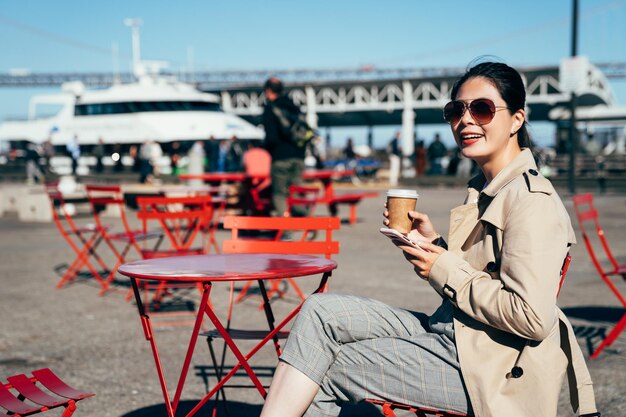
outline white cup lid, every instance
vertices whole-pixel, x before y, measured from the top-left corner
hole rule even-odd
[[[387,191],[387,197],[406,198],[413,198],[417,199],[419,195],[418,194],[415,190],[407,189],[391,189]]]

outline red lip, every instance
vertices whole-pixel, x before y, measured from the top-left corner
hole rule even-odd
[[[475,143],[480,139],[478,138],[474,139],[466,139],[462,140],[462,145],[465,147],[470,146]]]

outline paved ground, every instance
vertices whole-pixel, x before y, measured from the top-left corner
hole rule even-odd
[[[77,415],[100,417],[165,416],[163,402],[148,344],[143,337],[135,306],[123,299],[127,287],[120,285],[117,290],[99,298],[97,286],[89,278],[59,290],[54,288],[64,263],[72,258],[72,253],[52,224],[19,223],[13,213],[0,218],[0,378],[42,367],[50,367],[75,387],[95,392],[98,396],[81,402]],[[341,243],[341,252],[336,258],[340,266],[332,278],[331,291],[374,297],[392,304],[431,313],[441,300],[428,285],[416,277],[397,249],[377,231],[380,226],[384,192],[381,198],[364,200],[359,209],[359,223],[352,226],[344,224],[336,236]],[[586,355],[623,312],[616,299],[598,277],[581,242],[572,250],[573,260],[559,303],[568,312],[580,335],[579,341]],[[626,406],[626,333],[598,358],[589,362],[600,410],[607,417],[624,417]],[[598,197],[597,203],[608,238],[621,262],[626,261],[626,197],[622,194]],[[429,213],[441,231],[447,230],[448,211],[463,199],[464,191],[460,188],[425,188],[420,191],[419,207]],[[161,327],[155,331],[165,363],[166,376],[172,380],[177,378],[190,327]],[[182,404],[185,408],[206,391],[201,371],[211,364],[205,343],[197,346]],[[261,399],[254,390],[232,389],[228,391],[233,416],[258,416]],[[261,324],[257,298],[249,298],[235,308],[235,326]],[[276,359],[268,348],[254,363],[257,369],[273,369]],[[221,312],[225,310],[227,287],[217,287],[212,301]],[[344,415],[380,415],[369,406],[347,409]],[[559,412],[559,417],[574,416],[567,403],[564,386]],[[295,299],[290,298],[274,303],[278,315],[294,305]],[[566,198],[566,205],[571,213],[572,203]],[[341,214],[346,216],[346,207],[341,207]],[[623,282],[617,285],[626,293]],[[227,233],[220,231],[219,240]]]

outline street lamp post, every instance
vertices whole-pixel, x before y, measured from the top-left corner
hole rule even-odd
[[[576,194],[576,181],[575,177],[576,171],[576,156],[578,145],[578,138],[576,126],[576,114],[577,96],[574,89],[571,93],[570,106],[569,142],[570,140],[569,153],[568,187],[571,194]],[[573,0],[572,24],[571,57],[577,57],[577,42],[578,20],[578,0]]]

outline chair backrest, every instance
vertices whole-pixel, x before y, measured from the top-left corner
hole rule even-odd
[[[97,227],[102,231],[106,230],[102,222],[100,214],[107,209],[111,210],[111,215],[119,215],[126,231],[130,233],[130,227],[125,210],[125,202],[123,192],[121,186],[117,185],[86,184],[85,188],[87,192],[87,197],[91,205],[94,217]]]
[[[320,188],[315,186],[311,186],[291,185],[289,188],[289,193],[287,199],[287,213],[292,213],[292,206],[303,206],[307,216],[312,216],[314,212],[316,205],[319,200]]]
[[[593,203],[593,194],[589,193],[573,195],[574,207],[585,244],[594,264],[601,274],[605,274],[603,268],[598,260],[593,247],[590,237],[585,228],[585,223],[589,222],[593,222],[598,238],[607,257],[612,265],[614,270],[618,269],[619,265],[610,248],[604,232],[600,225],[598,212]]]
[[[45,184],[45,189],[50,202],[53,219],[58,229],[64,237],[64,238],[69,239],[69,235],[78,233],[79,228],[73,218],[75,211],[75,206],[66,202],[66,198],[65,197],[58,187],[58,182],[49,182]]]
[[[257,215],[263,215],[268,214],[271,209],[271,201],[268,195],[271,182],[270,171],[271,173],[271,157],[268,151],[259,147],[255,147],[246,151],[243,156],[243,161],[246,177],[241,186],[242,195],[240,197],[243,203],[244,209]]]
[[[256,147],[246,151],[243,156],[243,161],[246,174],[251,177],[261,177],[265,178],[270,176],[271,157],[268,151],[262,148]]]
[[[339,242],[332,239],[332,231],[340,229],[340,219],[336,217],[262,217],[240,216],[226,216],[223,223],[224,229],[231,229],[231,239],[223,242],[222,249],[224,253],[263,253],[286,254],[313,254],[322,255],[330,259],[332,255],[339,253]],[[241,230],[275,231],[279,234],[286,231],[302,231],[302,239],[289,241],[276,239],[272,240],[256,239],[248,239],[239,235]],[[306,240],[311,231],[325,231],[324,240]]]
[[[207,230],[213,218],[214,208],[211,195],[201,196],[171,197],[139,197],[137,201],[138,207],[137,217],[142,221],[144,232],[148,231],[148,222],[153,221],[159,223],[170,242],[174,250],[179,251],[189,250],[199,232]]]

